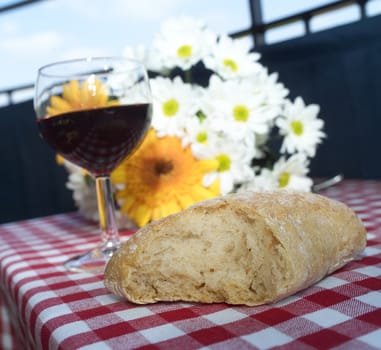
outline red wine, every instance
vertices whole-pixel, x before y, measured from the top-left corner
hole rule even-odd
[[[51,147],[61,154],[64,158],[85,169],[95,176],[109,175],[124,158],[133,151],[143,138],[149,126],[151,118],[151,104],[135,104],[133,105],[118,106],[76,111],[37,120],[41,135]]]

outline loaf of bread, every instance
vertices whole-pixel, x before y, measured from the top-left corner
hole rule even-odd
[[[363,225],[352,210],[343,204],[320,195],[279,190],[271,192],[233,194],[201,202],[183,211],[147,225],[121,246],[108,263],[105,271],[104,282],[107,289],[117,295],[139,304],[152,303],[159,301],[187,301],[191,302],[240,304],[252,306],[277,301],[311,285],[355,258],[366,246],[366,232]]]

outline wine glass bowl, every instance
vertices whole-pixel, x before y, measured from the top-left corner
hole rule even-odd
[[[110,182],[110,173],[129,155],[135,150],[144,137],[150,125],[152,109],[150,88],[147,74],[142,64],[134,60],[118,57],[105,57],[101,58],[90,58],[52,63],[39,69],[35,89],[34,107],[41,137],[57,152],[65,159],[84,169],[95,178],[101,231],[101,243],[91,251],[71,259],[64,264],[67,269],[78,271],[102,272],[107,261],[120,244],[115,215],[113,195]]]

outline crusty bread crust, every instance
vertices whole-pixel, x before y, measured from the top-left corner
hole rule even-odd
[[[355,258],[366,246],[366,231],[360,220],[351,209],[343,204],[317,194],[280,190],[269,192],[250,192],[228,195],[201,202],[181,212],[149,224],[141,229],[116,252],[107,265],[104,279],[105,285],[110,291],[135,303],[143,304],[161,301],[184,301],[208,303],[223,302],[230,304],[258,305],[277,301],[311,285]]]

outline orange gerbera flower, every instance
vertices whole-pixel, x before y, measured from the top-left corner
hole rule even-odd
[[[73,80],[63,85],[63,90],[62,97],[55,95],[50,98],[50,104],[47,108],[47,117],[50,117],[76,110],[91,109],[117,105],[120,103],[116,100],[110,100],[107,88],[98,80],[92,76],[80,86],[78,80]],[[58,154],[56,158],[58,164],[63,164],[64,160],[63,157]],[[85,170],[83,174],[87,174]]]
[[[121,212],[127,214],[129,218],[135,221],[140,227],[152,220],[156,220],[186,208],[196,202],[220,195],[219,183],[218,179],[209,187],[204,187],[202,181],[205,174],[218,169],[218,160],[199,160],[194,157],[189,146],[183,149],[180,138],[174,137],[157,137],[155,130],[151,129],[142,144],[134,154],[123,162],[111,175],[112,182],[117,185],[122,185],[122,189],[117,192],[116,196],[121,204]]]
[[[80,86],[77,80],[73,80],[66,84],[63,84],[63,91],[62,96],[52,96],[50,99],[50,104],[47,108],[47,116],[50,117],[55,115],[77,110],[90,109],[98,108],[117,105],[120,103],[116,100],[110,100],[107,88],[98,80],[93,77],[91,77]]]

